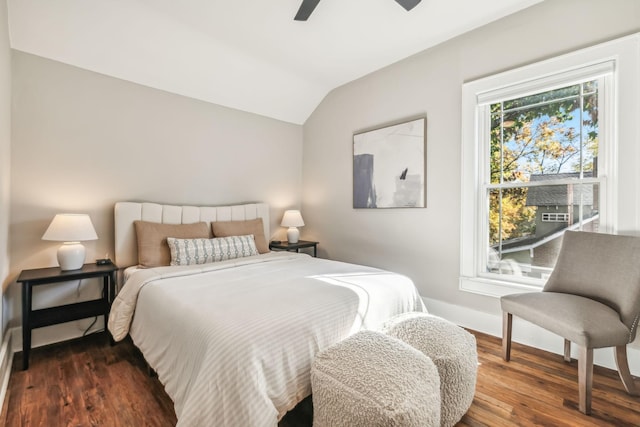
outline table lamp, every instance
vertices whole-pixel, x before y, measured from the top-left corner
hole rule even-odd
[[[297,243],[299,239],[299,231],[297,228],[305,225],[302,216],[298,210],[287,210],[284,214],[281,224],[284,227],[288,227],[287,233],[288,243]]]
[[[98,238],[90,218],[88,214],[57,214],[52,221],[42,237],[43,240],[56,241],[60,241],[65,242],[59,248],[57,252],[57,258],[62,271],[81,269],[85,261],[85,247],[79,242],[83,241],[94,240]]]

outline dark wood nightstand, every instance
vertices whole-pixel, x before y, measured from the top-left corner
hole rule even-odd
[[[23,270],[17,280],[22,286],[22,315],[23,353],[23,370],[28,369],[31,346],[31,331],[36,328],[58,324],[90,317],[103,315],[106,329],[111,304],[115,296],[115,287],[117,266],[113,264],[102,265],[86,264],[80,269],[67,271],[63,271],[58,267]],[[34,286],[76,280],[103,277],[103,296],[99,299],[34,310],[32,310],[32,292]]]
[[[285,241],[278,242],[272,241],[269,244],[269,249],[292,251],[299,252],[299,249],[304,248],[313,248],[313,256],[316,257],[317,255],[317,246],[319,242],[315,241],[310,241],[300,240],[296,243],[289,243]]]

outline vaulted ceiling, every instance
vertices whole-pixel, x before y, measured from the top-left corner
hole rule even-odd
[[[303,124],[316,107],[332,89],[463,33],[530,6],[543,0],[424,0],[408,13],[393,0],[321,0],[307,22],[293,21],[302,0],[8,0],[10,36],[12,48],[129,81],[221,105],[297,124]]]

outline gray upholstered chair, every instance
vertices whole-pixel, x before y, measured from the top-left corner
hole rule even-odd
[[[590,415],[594,348],[615,347],[616,362],[621,379],[629,395],[638,395],[628,365],[626,345],[634,340],[640,315],[640,237],[634,237],[584,232],[566,231],[556,265],[542,292],[509,295],[501,298],[503,317],[503,337],[502,348],[504,360],[510,361],[512,317],[514,315],[564,337],[564,360],[571,361],[571,342],[579,347],[578,369],[579,389],[579,411]]]

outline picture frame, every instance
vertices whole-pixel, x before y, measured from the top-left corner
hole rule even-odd
[[[353,208],[358,209],[402,208],[426,208],[426,117],[421,117],[353,134]]]

